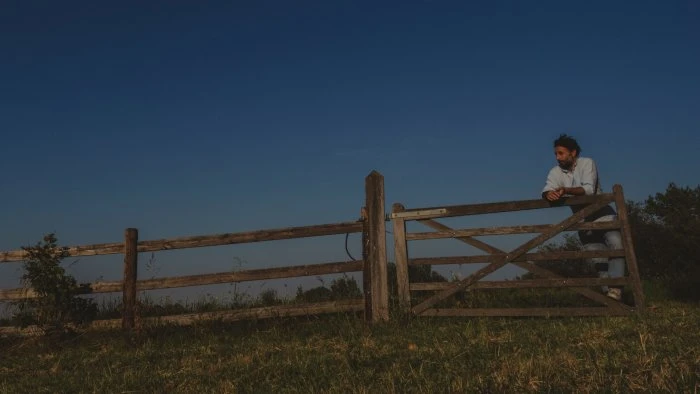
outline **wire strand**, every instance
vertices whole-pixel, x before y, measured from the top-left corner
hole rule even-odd
[[[345,249],[347,254],[350,258],[352,261],[356,261],[356,260],[351,254],[348,247],[348,240],[350,233],[346,233],[345,242]]]
[[[351,254],[348,247],[348,241],[350,233],[346,233],[345,242],[345,249],[346,253],[352,261],[357,261]],[[391,231],[387,230],[385,230],[385,233],[389,234],[393,234]]]

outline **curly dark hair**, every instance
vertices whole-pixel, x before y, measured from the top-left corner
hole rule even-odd
[[[571,151],[577,151],[576,156],[579,156],[581,153],[581,149],[577,141],[572,137],[566,134],[561,134],[554,142],[554,147],[560,146],[565,148]]]

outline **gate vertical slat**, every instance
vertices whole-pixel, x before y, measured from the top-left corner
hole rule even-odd
[[[621,223],[621,233],[623,240],[623,244],[625,252],[625,259],[631,281],[635,304],[638,313],[641,313],[645,308],[644,297],[634,246],[625,199],[622,186],[616,183],[613,188],[618,216]]]
[[[400,218],[393,218],[394,255],[396,268],[397,284],[397,288],[399,307],[402,313],[410,313],[411,304],[409,284],[408,265],[408,256],[406,236],[406,229],[405,220]],[[392,213],[398,213],[404,210],[403,205],[397,203],[392,205]]]

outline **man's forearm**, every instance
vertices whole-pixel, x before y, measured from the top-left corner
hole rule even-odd
[[[573,187],[569,188],[563,188],[564,194],[579,196],[587,195],[586,194],[586,190],[582,187]]]

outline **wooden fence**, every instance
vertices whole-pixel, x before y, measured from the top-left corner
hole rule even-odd
[[[124,280],[83,284],[84,294],[122,292],[122,319],[94,321],[93,327],[120,327],[132,330],[138,321],[155,321],[185,324],[204,319],[236,320],[342,312],[364,312],[365,319],[371,323],[389,320],[389,299],[385,229],[387,221],[393,221],[393,229],[399,306],[403,312],[430,316],[624,315],[645,307],[622,188],[616,184],[612,194],[570,198],[559,204],[552,204],[540,199],[536,200],[411,209],[395,203],[391,215],[385,215],[384,177],[375,170],[365,178],[365,201],[360,220],[310,226],[155,240],[139,241],[137,228],[126,229],[123,242],[67,247],[68,256],[124,255]],[[362,272],[364,294],[362,299],[244,309],[138,319],[137,291],[342,273]],[[345,234],[362,233],[362,260],[333,262],[319,264],[137,280],[138,253]],[[460,308],[438,309],[433,306],[459,292],[490,288],[533,288],[537,287],[565,287],[599,303],[603,307],[491,309]],[[455,230],[437,221],[438,218],[549,208],[563,205],[586,205],[580,211],[558,224],[479,228]],[[528,253],[562,231],[583,230],[620,229],[623,238],[624,250]],[[593,257],[625,257],[630,276],[622,278],[564,278],[532,262]],[[485,255],[409,259],[407,241],[454,238],[489,253]],[[408,265],[466,264],[470,263],[490,263],[468,277],[457,282],[409,283]],[[539,233],[536,237],[508,253],[473,237],[485,235],[503,235]],[[484,277],[509,263],[535,274],[538,280],[480,281]],[[601,285],[622,286],[633,289],[635,307],[616,301],[588,287]],[[617,207],[618,221],[584,224],[583,218],[613,201]],[[30,288],[0,290],[0,301],[14,301],[36,296]],[[25,251],[0,252],[0,263],[22,262],[26,257]],[[420,233],[406,233],[407,221],[417,221],[437,231]],[[411,306],[411,292],[436,292],[415,306]],[[3,327],[0,333],[17,332],[15,327]]]
[[[185,324],[204,319],[240,320],[244,319],[308,315],[327,313],[364,311],[365,319],[370,323],[388,320],[388,302],[384,199],[384,177],[375,170],[365,178],[365,191],[366,197],[360,220],[337,223],[246,232],[143,241],[138,241],[138,230],[133,228],[125,229],[124,242],[78,246],[65,248],[69,256],[90,256],[116,254],[124,254],[124,277],[122,281],[98,282],[81,285],[83,292],[87,294],[122,292],[122,319],[94,321],[92,325],[96,327],[111,327],[134,328],[138,320],[137,311],[137,291],[297,277],[352,272],[363,272],[364,297],[360,299],[267,307],[159,317],[141,320]],[[137,280],[138,253],[171,250],[324,236],[353,233],[362,233],[362,260],[333,262],[319,264],[184,276]],[[0,290],[0,301],[13,301],[37,296],[30,288]],[[21,262],[27,257],[23,250],[0,252],[0,263]],[[0,333],[17,332],[15,327],[2,327]]]
[[[568,198],[561,203],[553,204],[541,199],[533,200],[454,206],[408,209],[398,203],[393,205],[392,215],[399,304],[402,312],[424,316],[495,316],[622,315],[644,310],[644,301],[622,187],[615,184],[612,194]],[[435,305],[460,292],[492,288],[543,288],[547,287],[565,287],[602,305],[602,307],[540,308],[436,308]],[[455,230],[437,221],[438,218],[550,208],[563,205],[577,205],[585,207],[558,224],[478,228]],[[583,251],[565,251],[528,253],[563,231],[580,230],[609,230],[620,229],[623,242],[623,250]],[[536,261],[596,258],[624,257],[630,274],[622,278],[565,278],[535,264]],[[454,238],[488,253],[484,255],[409,259],[407,242],[420,240]],[[413,265],[467,264],[488,263],[485,267],[456,282],[409,283],[408,267]],[[511,251],[504,251],[473,237],[491,235],[528,234],[540,234]],[[539,279],[499,281],[480,281],[487,276],[509,263],[513,264],[535,275]],[[616,301],[589,286],[623,286],[633,291],[635,308]],[[617,220],[609,222],[581,222],[584,218],[604,206],[614,202],[617,209]],[[430,232],[406,233],[407,221],[417,221],[436,231]],[[435,293],[412,306],[411,292],[427,292],[431,291]]]

